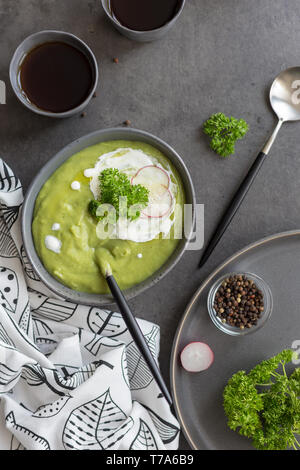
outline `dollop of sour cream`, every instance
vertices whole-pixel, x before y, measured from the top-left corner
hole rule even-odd
[[[128,148],[120,148],[116,150],[100,156],[94,168],[89,168],[84,171],[84,176],[90,179],[90,188],[95,199],[99,198],[100,192],[99,181],[98,177],[103,170],[110,168],[115,168],[124,173],[131,179],[141,168],[151,165],[155,165],[162,168],[157,159],[148,155],[140,150]],[[110,233],[110,237],[120,239],[133,241],[137,243],[151,241],[161,233],[166,237],[170,231],[174,221],[171,217],[175,209],[175,203],[166,216],[154,218],[141,215],[138,219],[132,221],[119,219],[116,224],[114,230]],[[169,188],[175,202],[175,196],[177,188],[172,181]],[[170,177],[172,171],[167,171]]]
[[[55,231],[56,231],[60,230],[60,224],[58,223],[54,223],[52,226],[52,230]]]
[[[80,190],[81,185],[80,184],[78,181],[73,181],[71,184],[71,189],[74,190],[78,190],[76,191]]]
[[[56,237],[52,235],[47,235],[45,238],[45,245],[47,249],[56,253],[60,253],[62,244],[61,240],[60,240]]]

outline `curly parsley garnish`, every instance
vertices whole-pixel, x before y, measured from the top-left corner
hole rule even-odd
[[[230,155],[235,153],[235,144],[238,139],[242,139],[249,129],[248,124],[242,119],[237,119],[233,117],[228,117],[222,113],[218,113],[211,116],[204,124],[204,133],[211,137],[211,148],[222,157],[227,157]]]
[[[100,188],[100,195],[99,200],[91,200],[88,207],[90,214],[97,217],[97,210],[100,205],[104,204],[108,204],[114,207],[116,211],[116,217],[119,218],[120,214],[120,198],[127,197],[127,212],[126,216],[131,220],[134,220],[140,217],[141,210],[147,206],[149,201],[149,190],[140,184],[132,185],[127,175],[114,168],[110,168],[102,171],[99,176]],[[133,206],[137,209],[134,211],[130,210]]]
[[[283,450],[291,448],[299,451],[300,445],[296,436],[300,434],[300,368],[296,368],[292,374],[288,377],[285,366],[292,361],[294,353],[290,350],[285,350],[272,358],[264,361],[252,369],[247,375],[245,371],[240,371],[233,375],[224,389],[224,408],[228,421],[228,425],[233,431],[238,430],[239,434],[251,438],[255,447],[260,450]]]

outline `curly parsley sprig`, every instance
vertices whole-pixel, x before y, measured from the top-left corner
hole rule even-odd
[[[247,132],[249,128],[248,124],[242,119],[237,119],[233,117],[228,117],[222,113],[216,113],[207,120],[204,125],[204,133],[211,137],[211,148],[222,157],[227,157],[235,153],[235,145],[236,141],[243,138]]]
[[[127,197],[127,212],[126,216],[131,220],[139,218],[141,212],[140,211],[148,205],[149,199],[149,190],[140,184],[132,185],[126,174],[122,173],[117,168],[110,168],[102,171],[99,176],[100,190],[100,195],[99,200],[92,200],[89,204],[88,209],[91,214],[99,219],[102,219],[97,216],[97,210],[100,205],[108,204],[114,207],[116,211],[116,217],[119,218],[121,209],[120,204],[122,198]],[[136,207],[136,211],[132,211],[132,207]]]
[[[294,353],[290,350],[285,350],[274,357],[262,362],[251,370],[247,375],[245,371],[240,371],[233,375],[224,389],[224,408],[228,421],[228,426],[234,431],[238,430],[239,434],[251,438],[255,447],[261,450],[283,450],[291,448],[299,450],[300,444],[296,437],[300,434],[300,368],[296,368],[289,378],[286,371],[286,365],[292,361]]]

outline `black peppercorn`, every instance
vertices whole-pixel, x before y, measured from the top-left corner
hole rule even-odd
[[[263,293],[250,278],[249,280],[245,275],[232,275],[224,280],[215,295],[213,306],[216,314],[223,322],[241,329],[250,328],[256,325],[259,318],[264,311]]]

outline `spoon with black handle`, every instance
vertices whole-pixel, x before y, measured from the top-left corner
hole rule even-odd
[[[278,118],[278,123],[273,133],[257,157],[238,189],[221,219],[202,256],[199,264],[199,268],[204,265],[219,242],[247,194],[263,163],[268,155],[282,125],[285,121],[296,121],[300,120],[300,67],[293,67],[282,72],[277,76],[272,85],[270,92],[270,101],[273,109]]]
[[[170,406],[172,408],[172,399],[167,387],[162,376],[156,361],[153,356],[149,348],[149,346],[134,316],[129,307],[127,302],[112,273],[111,265],[106,260],[104,248],[100,248],[96,254],[97,262],[102,274],[105,278],[109,288],[119,308],[126,325],[140,353],[144,359],[157,384]]]

